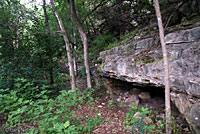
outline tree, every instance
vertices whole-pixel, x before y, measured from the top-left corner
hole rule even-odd
[[[160,12],[160,8],[158,0],[154,0],[156,13],[158,22],[159,31],[160,35],[160,39],[162,47],[164,62],[165,78],[165,102],[166,118],[166,132],[167,134],[171,134],[171,115],[170,98],[170,90],[169,73],[169,68],[168,57],[166,45],[164,38],[164,31],[163,27],[161,14]]]
[[[77,12],[75,8],[75,5],[74,0],[69,0],[70,2],[71,13],[73,18],[75,21],[77,25],[79,33],[80,33],[81,38],[84,48],[84,62],[86,70],[87,80],[87,86],[88,88],[92,88],[91,80],[90,71],[89,63],[88,58],[88,41],[86,33],[84,32],[83,25],[82,25],[80,20],[77,14]]]
[[[44,12],[45,22],[46,27],[48,30],[46,42],[48,45],[51,46],[50,35],[50,27],[47,13],[46,8],[46,0],[43,0],[43,8]],[[50,80],[49,84],[50,82],[50,85],[54,84],[54,79],[53,68],[50,64],[49,70]],[[52,56],[52,51],[50,47],[49,47],[48,48],[47,52],[48,50],[49,61],[50,59],[50,63],[51,65],[53,61]]]
[[[70,74],[71,88],[72,90],[76,88],[76,84],[74,70],[72,57],[70,48],[70,44],[67,36],[66,30],[65,30],[63,22],[59,14],[58,13],[58,12],[55,7],[55,5],[53,0],[50,0],[50,1],[52,8],[53,11],[58,21],[60,29],[61,29],[62,33],[65,43],[66,50],[67,52],[68,62]]]

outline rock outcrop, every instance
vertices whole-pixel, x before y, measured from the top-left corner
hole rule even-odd
[[[187,120],[190,124],[193,123],[193,128],[197,127],[199,122],[192,121],[193,117],[190,116],[190,112],[196,111],[190,108],[196,109],[192,106],[197,104],[200,99],[200,26],[196,25],[194,27],[186,28],[183,30],[177,30],[173,32],[169,33],[165,36],[167,47],[169,59],[170,77],[170,85],[173,96],[172,95],[172,100],[176,105],[180,112],[184,114]],[[155,37],[146,38],[134,40],[130,40],[129,43],[122,45],[100,53],[100,59],[104,65],[99,71],[105,76],[130,82],[134,84],[150,85],[158,87],[164,87],[164,70],[163,61],[162,50]],[[177,96],[182,96],[182,100]],[[195,112],[195,114],[199,114],[199,112]]]

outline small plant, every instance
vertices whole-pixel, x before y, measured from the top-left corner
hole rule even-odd
[[[182,132],[182,125],[177,124],[175,119],[172,115],[171,125],[171,129],[173,134],[181,134]],[[162,119],[164,120],[156,120],[157,124],[155,125],[157,125],[155,131],[157,133],[163,133],[164,130],[165,132],[166,123],[166,119]]]
[[[95,94],[95,89],[91,89],[87,88],[86,90],[85,88],[84,95],[87,96],[87,100],[86,104],[93,104],[94,102],[93,103],[94,99],[94,94],[95,96],[94,92]],[[83,95],[83,97],[84,97],[84,96]]]
[[[98,124],[100,124],[104,123],[104,120],[97,115],[96,116],[95,118],[89,118],[85,119],[87,122],[86,126],[85,124],[81,131],[82,132],[84,133],[87,132],[91,133],[93,128],[96,128]]]
[[[127,126],[128,124],[128,126],[124,128],[127,129],[133,132],[131,133],[134,134],[144,134],[146,132],[152,132],[155,127],[155,125],[151,125],[146,123],[144,118],[146,118],[144,117],[152,112],[146,107],[145,109],[144,107],[140,108],[137,107],[136,104],[132,104],[134,105],[128,110],[131,112],[127,113],[126,117],[126,121],[124,122]],[[134,116],[137,112],[140,116],[138,118],[134,118]]]
[[[115,105],[113,100],[109,100],[108,103],[108,107],[109,107],[113,108]]]
[[[126,129],[128,129],[134,133],[132,134],[138,134],[136,133],[143,134],[147,131],[144,130],[146,130],[146,126],[144,120],[144,116],[143,116],[140,118],[136,119],[133,123],[131,127],[127,127]]]
[[[97,68],[97,71],[100,71],[104,66],[104,62],[100,63],[102,64]]]
[[[120,102],[120,106],[122,107],[126,107],[126,104],[124,100],[123,100],[121,101]]]

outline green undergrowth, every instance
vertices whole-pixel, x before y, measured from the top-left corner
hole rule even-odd
[[[136,35],[138,31],[138,29],[135,29],[135,30],[120,37],[120,40],[113,43],[111,43],[103,49],[106,50],[108,50],[121,45],[125,44],[127,41],[128,39],[129,41],[129,38]]]
[[[200,15],[196,15],[198,16],[195,16],[189,20],[185,21],[180,24],[182,26],[187,26],[192,25],[200,21]]]
[[[129,111],[126,115],[126,119],[124,122],[127,126],[124,128],[132,132],[132,134],[150,134],[148,133],[163,134],[165,131],[166,123],[166,119],[164,118],[161,119],[159,116],[158,112],[149,108],[147,107],[149,106],[139,108],[139,107],[136,106],[136,104],[132,104],[134,105],[129,109]],[[171,126],[171,128],[172,134],[179,134],[183,133],[181,125],[176,123],[176,121],[174,117],[172,117]],[[139,116],[135,116],[136,113]],[[151,120],[150,122],[147,120]]]
[[[127,129],[133,133],[134,134],[138,133],[141,134],[145,134],[147,132],[151,132],[152,134],[154,127],[155,129],[155,125],[153,124],[147,124],[145,121],[145,116],[146,116],[152,113],[153,112],[146,107],[145,109],[145,107],[139,108],[135,105],[137,104],[133,104],[133,106],[129,109],[129,113],[126,114],[126,121],[124,122],[127,126],[128,125],[125,129]],[[136,118],[134,118],[134,115],[137,113],[141,114],[140,115],[140,117]]]
[[[112,34],[106,34],[98,36],[93,40],[89,41],[89,50],[90,48],[89,58],[90,60],[95,59],[97,59],[99,57],[99,53],[102,51],[111,49],[118,46],[125,44],[130,38],[131,37],[135,36],[137,34],[138,30],[139,29],[135,29],[135,30],[124,35],[122,35],[121,34],[120,39],[117,39],[115,34],[111,35]]]
[[[114,35],[108,35],[104,34],[106,35],[97,36],[91,43],[88,44],[92,45],[88,47],[90,47],[89,59],[97,59],[99,57],[99,53],[104,50],[104,49],[107,45],[112,43],[116,41],[114,40],[116,40]]]
[[[94,97],[93,99],[94,90],[90,90],[86,89],[82,92],[78,89],[74,90],[70,90],[68,91],[64,90],[60,91],[59,95],[55,97],[51,97],[51,92],[49,91],[47,86],[39,87],[34,87],[31,83],[24,79],[17,79],[15,84],[14,89],[0,89],[0,112],[9,115],[4,118],[8,120],[4,126],[6,128],[23,129],[24,126],[31,126],[30,131],[26,133],[28,134],[67,134],[92,133],[93,128],[97,127],[98,124],[103,123],[103,119],[97,115],[93,118],[88,117],[83,119],[79,119],[75,114],[75,111],[78,110],[78,106],[82,104],[87,104],[93,103]],[[80,122],[86,122],[83,124]]]

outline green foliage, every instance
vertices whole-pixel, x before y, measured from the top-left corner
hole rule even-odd
[[[119,41],[120,42],[117,42],[110,44],[106,47],[103,49],[108,50],[118,46],[122,45],[123,42]]]
[[[155,115],[158,115],[158,113],[157,111],[149,110],[146,105],[146,108],[143,107],[139,108],[138,108],[135,103],[129,110],[129,113],[126,114],[126,121],[124,123],[129,126],[124,128],[129,130],[134,134],[144,134],[149,132],[152,133],[157,133],[161,134],[165,131],[166,123],[166,119],[160,119],[160,117]],[[182,130],[181,125],[177,124],[175,119],[176,118],[172,117],[171,126],[172,133],[177,134],[183,133],[182,132]],[[146,124],[145,121],[145,117],[147,116],[152,119],[155,124]],[[141,115],[137,117],[139,118],[133,118],[136,113],[138,114],[139,113]]]
[[[104,123],[104,120],[97,115],[96,116],[95,118],[87,118],[86,120],[87,122],[88,123],[81,128],[81,132],[86,133],[86,132],[90,132],[91,133],[93,128],[97,128],[97,125],[100,124]]]
[[[182,133],[182,124],[180,124],[180,125],[176,123],[176,121],[174,117],[172,117],[171,125],[171,129],[173,134],[177,134]],[[165,120],[165,122],[166,122],[166,121]]]
[[[81,75],[83,79],[86,79],[86,70],[85,66],[83,67],[82,67],[81,71]]]
[[[200,16],[196,16],[190,20],[185,21],[179,25],[183,26],[187,26],[192,25],[198,22],[199,20],[200,22]]]
[[[94,41],[92,42],[95,44],[99,46],[101,46],[107,44],[108,44],[115,41],[115,37],[112,35],[104,35],[96,37]]]
[[[127,129],[133,132],[133,134],[137,133],[142,134],[144,134],[146,132],[152,132],[154,127],[156,126],[154,125],[150,125],[145,123],[144,119],[146,115],[151,114],[151,112],[147,107],[145,108],[143,107],[139,108],[135,105],[137,104],[133,104],[132,108],[129,109],[130,112],[126,114],[126,121],[124,122],[126,125],[130,125],[125,128],[126,129]],[[135,114],[136,113],[142,114],[141,115],[140,119],[139,117],[135,119],[136,118],[133,118]]]
[[[113,106],[114,108],[115,104],[113,100],[109,100],[108,102],[108,106],[112,108]]]
[[[104,62],[100,63],[102,64],[97,68],[97,71],[101,70],[104,66]]]
[[[173,134],[179,134],[183,133],[182,130],[182,124],[177,124],[175,119],[172,115],[171,126],[171,130]],[[162,120],[158,120],[158,117],[156,117],[155,120],[157,122],[156,125],[155,133],[163,133],[164,129],[165,131],[166,125],[166,119],[165,118]]]
[[[125,128],[133,132],[133,134],[138,134],[136,133],[143,134],[146,132],[146,126],[144,120],[144,116],[143,116],[140,118],[136,119],[133,123],[131,127],[129,127]]]
[[[1,112],[6,112],[14,110],[21,106],[25,105],[31,101],[29,100],[40,99],[38,98],[43,98],[47,97],[47,94],[50,93],[47,89],[49,88],[49,87],[45,85],[38,87],[40,86],[34,86],[34,84],[23,78],[17,78],[15,81],[14,88],[12,89],[0,89],[0,101],[1,105],[0,106]]]
[[[2,89],[0,91],[0,109],[1,109],[0,113],[8,113],[7,121],[5,126],[10,128],[15,127],[23,127],[23,125],[27,123],[31,124],[32,128],[30,132],[35,134],[40,133],[44,134],[51,133],[55,133],[66,134],[70,133],[77,134],[83,131],[86,132],[91,132],[93,128],[97,126],[98,124],[104,121],[98,116],[94,118],[84,119],[88,121],[86,126],[81,125],[79,119],[75,115],[74,109],[80,104],[87,103],[91,103],[93,100],[94,90],[90,90],[86,89],[83,93],[77,89],[75,90],[70,90],[68,91],[64,90],[60,91],[60,94],[56,97],[54,99],[49,97],[49,93],[47,86],[38,87],[34,87],[31,83],[24,79],[17,79],[17,83],[15,84],[16,88],[14,90]],[[32,124],[37,124],[37,127]]]
[[[121,100],[123,101],[120,101],[120,107],[126,107],[126,103],[125,100]]]
[[[134,62],[142,64],[146,64],[155,62],[159,62],[153,58],[149,57],[145,57],[143,58],[139,58],[133,59]]]
[[[137,27],[135,30],[120,37],[120,40],[113,43],[111,43],[103,49],[106,50],[108,50],[118,46],[123,45],[131,38],[129,37],[132,37],[136,35],[138,31]]]
[[[95,94],[95,89],[86,88],[86,89],[82,92],[86,95],[82,96],[83,100],[87,99],[85,100],[87,100],[86,104],[93,104],[94,102],[93,103],[94,99],[94,94],[95,96],[94,92]]]
[[[92,41],[90,42],[92,43],[88,43],[91,45],[90,52],[90,57],[88,58],[93,59],[94,59],[98,58],[99,54],[98,56],[99,52],[100,52],[104,50],[104,46],[105,47],[109,44],[113,43],[115,40],[115,39],[114,35],[100,35],[102,36],[98,36]]]

